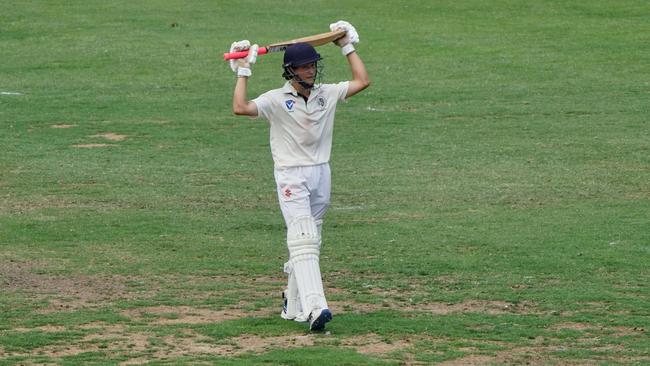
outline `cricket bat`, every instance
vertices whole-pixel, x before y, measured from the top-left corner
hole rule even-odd
[[[263,55],[268,53],[284,51],[289,46],[296,43],[308,43],[315,47],[326,44],[344,37],[346,32],[343,30],[335,30],[337,31],[328,32],[305,37],[272,44],[258,48],[258,55]],[[243,58],[248,55],[248,51],[241,51],[237,52],[224,53],[224,60],[227,60]]]

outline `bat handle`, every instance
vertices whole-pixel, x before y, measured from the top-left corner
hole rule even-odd
[[[248,53],[247,49],[246,51],[242,51],[234,52],[224,53],[224,60],[238,59],[247,57]],[[267,53],[268,51],[266,47],[260,47],[258,50],[258,55],[263,55]]]

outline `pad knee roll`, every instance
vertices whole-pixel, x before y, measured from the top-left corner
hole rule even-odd
[[[320,237],[318,228],[316,222],[312,216],[300,216],[295,218],[289,223],[287,233],[287,242],[289,253],[291,259],[306,255],[315,255],[318,257],[320,253]]]

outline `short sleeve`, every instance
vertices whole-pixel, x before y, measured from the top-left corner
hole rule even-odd
[[[251,101],[256,104],[258,113],[258,117],[262,117],[268,120],[270,120],[272,101],[272,99],[269,93],[265,93]]]
[[[345,101],[346,99],[347,92],[349,87],[349,81],[345,81],[335,84],[337,88],[337,99],[340,101]]]

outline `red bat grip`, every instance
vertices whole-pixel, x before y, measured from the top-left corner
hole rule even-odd
[[[248,53],[248,50],[244,51],[240,51],[236,52],[224,53],[224,60],[238,59],[247,57]],[[258,50],[258,55],[263,55],[267,53],[268,52],[266,47],[260,47]]]

